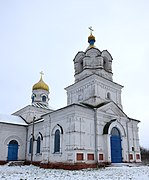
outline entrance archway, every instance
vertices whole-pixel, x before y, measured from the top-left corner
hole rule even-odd
[[[11,140],[8,145],[8,159],[6,160],[11,161],[17,161],[18,159],[18,142],[15,140]]]
[[[110,140],[111,144],[111,162],[114,163],[121,163],[122,161],[122,153],[121,138],[120,131],[115,127],[113,127],[111,131],[111,136]]]

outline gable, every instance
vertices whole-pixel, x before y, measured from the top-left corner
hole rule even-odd
[[[100,111],[106,114],[111,115],[123,117],[127,117],[127,116],[120,107],[119,107],[113,102],[111,102],[107,104],[102,106],[103,107],[98,108],[98,111]]]
[[[105,110],[105,113],[115,115],[117,113],[113,110],[115,109],[108,108],[110,109]]]

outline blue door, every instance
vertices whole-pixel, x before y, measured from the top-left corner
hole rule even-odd
[[[121,163],[122,161],[122,151],[121,142],[121,138],[120,133],[118,129],[114,127],[111,132],[111,140],[110,138],[111,142],[111,162],[114,163]]]
[[[12,142],[11,140],[8,146],[8,159],[6,160],[11,161],[17,161],[18,159],[18,142],[16,140],[12,140]]]

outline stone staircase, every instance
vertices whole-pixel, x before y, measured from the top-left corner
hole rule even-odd
[[[24,165],[24,161],[10,161],[6,164],[9,166],[23,166]]]

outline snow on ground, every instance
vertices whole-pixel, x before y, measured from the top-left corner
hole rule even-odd
[[[34,166],[20,166],[22,167],[16,166],[11,166],[3,165],[5,166],[0,166],[0,180],[149,180],[149,166],[130,167],[126,166],[114,167],[108,167],[100,169],[91,169],[75,171],[62,170],[50,169],[44,169]]]

